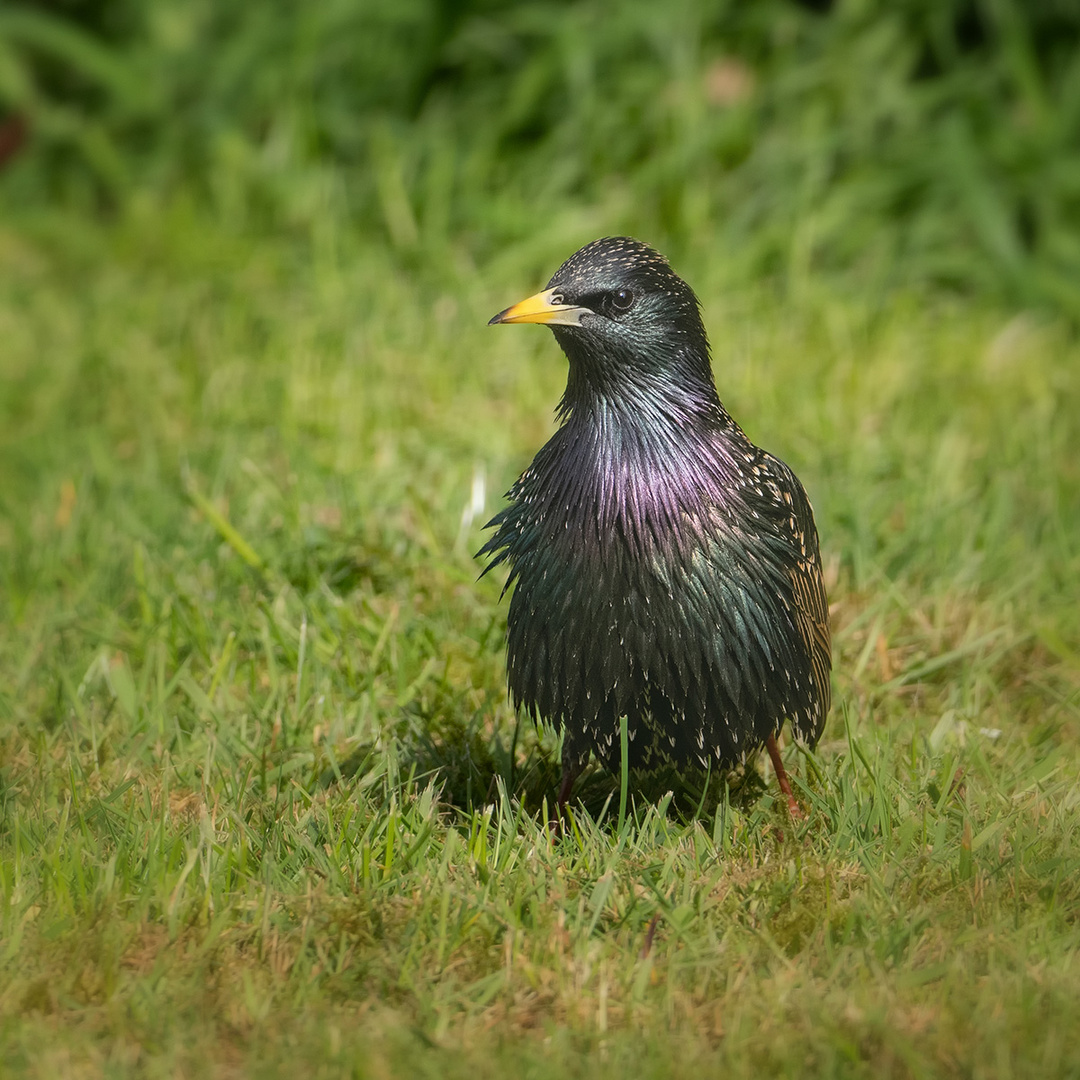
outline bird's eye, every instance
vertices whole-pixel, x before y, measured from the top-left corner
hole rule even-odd
[[[610,306],[615,312],[622,313],[628,311],[633,304],[635,298],[633,292],[625,289],[621,289],[612,292],[609,297],[609,302]]]

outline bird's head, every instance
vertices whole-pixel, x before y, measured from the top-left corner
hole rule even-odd
[[[558,270],[543,291],[497,314],[489,323],[543,323],[550,326],[570,362],[569,400],[581,396],[618,396],[629,389],[658,384],[677,392],[698,389],[714,395],[707,340],[696,296],[661,254],[642,242],[626,237],[609,237],[592,242],[573,254]]]

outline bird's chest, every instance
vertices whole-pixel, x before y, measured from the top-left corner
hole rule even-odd
[[[696,555],[702,547],[698,516],[660,487],[625,478],[621,487],[594,488],[577,499],[534,501],[524,504],[518,544],[511,555],[516,583],[509,616],[511,649],[533,649],[558,644],[558,651],[603,652],[623,654],[607,661],[617,667],[648,666],[648,656],[657,650],[657,625],[672,626],[686,601]]]

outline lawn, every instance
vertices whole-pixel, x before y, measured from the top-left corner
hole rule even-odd
[[[451,245],[423,255],[329,228],[306,239],[244,230],[178,204],[93,225],[73,213],[46,210],[0,226],[0,1073],[31,1076],[681,1076],[1078,1077],[1080,983],[1080,341],[1064,320],[931,292],[856,293],[794,270],[783,284],[746,284],[719,250],[670,252],[703,301],[721,396],[752,437],[795,467],[816,507],[834,615],[834,707],[818,750],[784,749],[809,818],[792,826],[770,772],[717,779],[700,803],[637,798],[620,824],[617,781],[594,775],[566,835],[554,839],[543,823],[556,776],[557,736],[516,720],[505,698],[502,580],[477,577],[483,523],[551,429],[566,363],[543,328],[487,328],[488,316],[539,287],[573,248],[609,227],[580,215],[479,264]]]

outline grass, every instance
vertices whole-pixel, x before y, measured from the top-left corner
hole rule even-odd
[[[5,168],[3,188],[25,202],[95,209],[123,207],[146,194],[195,196],[229,220],[272,231],[317,229],[330,219],[423,258],[432,245],[462,242],[484,263],[495,252],[535,242],[537,224],[580,204],[605,204],[607,226],[631,217],[639,230],[741,259],[748,278],[780,274],[792,261],[848,282],[892,288],[933,281],[938,287],[1080,318],[1075,282],[1080,275],[1080,7],[1064,0],[758,0],[754,4],[693,0],[437,0],[324,0],[316,5],[242,3],[235,0],[10,0],[0,12],[0,129],[9,112],[24,120],[30,145]]]
[[[796,467],[817,506],[833,601],[836,705],[815,755],[786,747],[809,819],[793,828],[771,776],[717,786],[698,812],[621,793],[617,780],[596,776],[567,836],[553,843],[541,812],[553,789],[555,737],[518,724],[505,702],[500,580],[476,580],[480,525],[549,430],[565,367],[546,331],[486,329],[488,315],[535,288],[570,250],[565,222],[540,242],[477,267],[451,250],[425,267],[343,231],[303,243],[242,236],[180,207],[141,217],[137,208],[108,230],[50,213],[0,230],[0,1056],[7,1074],[36,1076],[278,1075],[563,1076],[595,1075],[1078,1076],[1080,1051],[1071,1036],[1080,984],[1078,787],[1080,500],[1080,347],[1068,327],[1033,315],[899,294],[872,302],[795,276],[783,294],[739,284],[715,254],[677,261],[704,300],[722,397],[750,434]],[[640,955],[653,916],[660,915],[650,955]]]

